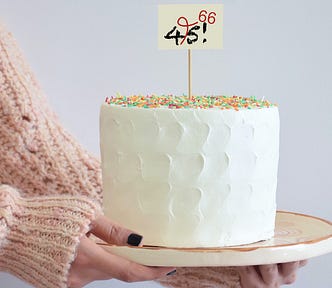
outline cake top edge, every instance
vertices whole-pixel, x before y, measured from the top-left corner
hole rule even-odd
[[[105,104],[110,105],[114,105],[124,107],[131,107],[151,109],[155,108],[178,109],[211,109],[232,110],[255,109],[277,107],[277,105],[271,103],[263,98],[259,99],[253,96],[249,97],[237,96],[193,96],[189,97],[184,95],[183,96],[165,95],[158,96],[156,95],[149,95],[145,96],[139,95],[124,96],[120,95],[115,95],[117,96],[106,97]]]

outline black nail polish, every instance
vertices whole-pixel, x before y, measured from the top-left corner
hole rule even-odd
[[[174,275],[177,271],[176,269],[166,274],[168,276]]]
[[[127,243],[128,244],[132,246],[139,246],[139,245],[141,242],[143,237],[140,235],[133,233],[131,234],[130,234],[128,238]]]

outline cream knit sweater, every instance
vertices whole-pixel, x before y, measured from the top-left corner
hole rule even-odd
[[[101,174],[99,161],[88,153],[63,129],[54,113],[50,108],[34,77],[22,56],[11,34],[0,25],[0,270],[7,271],[37,287],[67,287],[68,272],[73,261],[80,237],[88,232],[90,223],[101,211],[102,192],[101,187]],[[232,268],[178,268],[177,274],[160,280],[163,285],[170,287],[206,287],[240,287],[238,274]]]

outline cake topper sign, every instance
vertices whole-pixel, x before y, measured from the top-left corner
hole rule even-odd
[[[192,96],[192,88],[191,49],[221,49],[223,45],[223,24],[223,4],[176,4],[174,5],[159,5],[158,16],[158,45],[160,49],[188,49],[188,95],[190,99]]]
[[[182,4],[176,5],[160,5],[158,13],[158,45],[160,49],[221,49],[223,44],[222,38],[223,30],[222,24],[223,16],[223,4],[194,4],[190,5]]]

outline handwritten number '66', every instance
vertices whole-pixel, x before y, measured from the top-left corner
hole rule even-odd
[[[216,14],[215,12],[211,12],[208,14],[209,13],[205,10],[201,10],[199,14],[199,21],[202,22],[208,22],[210,24],[214,24],[216,21]]]

